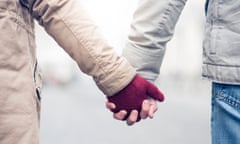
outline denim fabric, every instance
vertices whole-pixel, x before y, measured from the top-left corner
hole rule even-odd
[[[212,83],[212,115],[211,121],[212,133],[212,144],[239,144],[240,142],[240,85],[232,85],[216,83]]]

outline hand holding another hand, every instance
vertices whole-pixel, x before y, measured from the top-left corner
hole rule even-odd
[[[128,125],[131,125],[139,121],[148,117],[152,118],[154,113],[157,109],[157,105],[156,101],[163,101],[164,99],[163,93],[159,91],[158,88],[137,74],[132,81],[122,90],[116,94],[112,96],[108,97],[108,101],[106,103],[106,107],[111,110],[114,114],[114,118],[120,120],[126,120]]]

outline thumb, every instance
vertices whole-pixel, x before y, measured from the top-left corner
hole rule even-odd
[[[159,101],[163,101],[164,100],[164,96],[162,92],[154,85],[151,83],[147,81],[146,88],[148,89],[146,91],[148,96],[153,97],[151,98],[155,99]]]

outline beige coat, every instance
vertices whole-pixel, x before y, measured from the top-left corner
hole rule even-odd
[[[135,74],[135,70],[130,66],[126,60],[118,56],[106,42],[102,38],[99,34],[95,25],[88,18],[82,8],[79,0],[0,0],[0,59],[0,144],[38,144],[39,124],[39,107],[40,103],[38,97],[41,92],[41,77],[37,63],[35,51],[34,23],[33,19],[34,17],[56,41],[77,63],[82,71],[92,76],[103,93],[109,96],[114,94],[126,86],[131,80]]]

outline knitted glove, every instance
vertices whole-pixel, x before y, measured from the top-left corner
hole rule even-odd
[[[108,100],[116,105],[116,108],[112,110],[111,111],[115,113],[119,112],[121,110],[125,110],[127,111],[127,115],[125,116],[124,120],[126,120],[130,114],[132,110],[137,110],[139,114],[138,113],[138,117],[137,121],[141,120],[140,115],[141,107],[144,100],[150,97],[159,101],[163,101],[164,99],[164,95],[158,89],[158,88],[145,79],[138,75],[136,75],[132,81],[122,90],[116,94],[112,96],[108,97]]]

